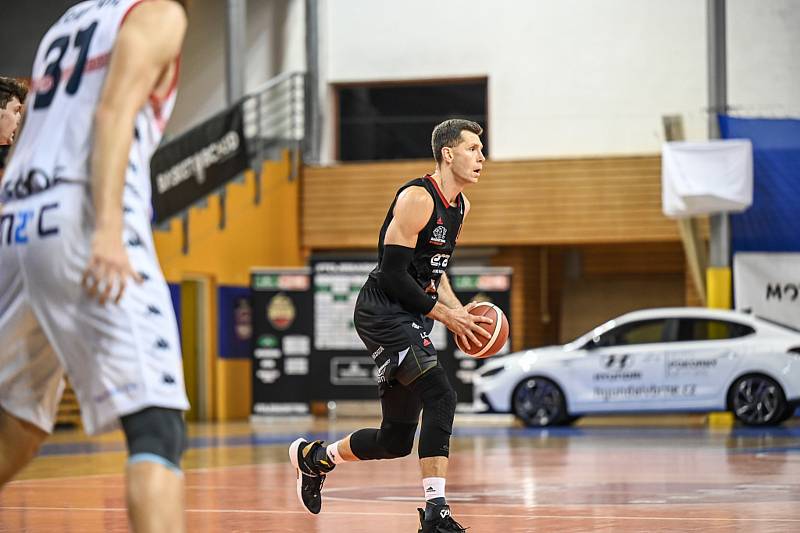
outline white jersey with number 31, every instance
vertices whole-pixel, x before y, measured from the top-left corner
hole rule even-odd
[[[31,93],[28,98],[24,129],[15,146],[15,152],[4,176],[3,189],[31,190],[46,187],[53,179],[62,178],[77,181],[89,181],[93,135],[94,113],[100,99],[112,52],[121,26],[130,10],[144,0],[87,0],[72,7],[49,29],[39,46],[33,67]],[[149,161],[163,135],[163,129],[174,105],[177,71],[166,97],[158,100],[153,94],[140,110],[136,118],[126,175],[126,185],[145,199],[150,199],[150,180]]]

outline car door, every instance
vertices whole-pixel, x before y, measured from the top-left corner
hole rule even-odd
[[[747,325],[721,319],[684,317],[680,319],[677,330],[677,342],[671,343],[665,354],[665,383],[679,385],[686,390],[691,389],[693,394],[683,397],[683,407],[702,406],[713,408],[724,408],[728,387],[741,362],[743,347],[747,342],[746,337],[754,333],[753,328]]]
[[[662,318],[633,321],[619,325],[594,338],[584,346],[582,357],[575,358],[570,365],[571,385],[571,409],[578,412],[632,411],[653,409],[660,398],[659,386],[664,377],[664,341],[674,334],[674,321]]]

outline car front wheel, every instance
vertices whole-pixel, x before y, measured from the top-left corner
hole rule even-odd
[[[514,413],[526,426],[535,427],[541,427],[564,424],[568,421],[565,398],[560,388],[553,382],[547,379],[538,377],[529,377],[518,384],[513,393],[512,404]]]
[[[783,391],[779,384],[767,376],[754,374],[741,377],[734,383],[729,392],[729,405],[735,417],[745,425],[756,426],[767,426],[780,424],[784,420],[788,405]]]

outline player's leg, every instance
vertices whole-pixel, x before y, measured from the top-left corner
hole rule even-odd
[[[185,531],[184,506],[184,485],[183,476],[161,465],[150,462],[143,462],[131,465],[126,467],[126,500],[132,531],[139,533],[171,531],[179,533]]]
[[[37,455],[40,445],[49,433],[0,409],[0,489],[9,481]]]
[[[310,442],[303,438],[299,438],[292,443],[289,450],[290,460],[296,469],[298,497],[309,512],[316,514],[321,510],[321,490],[327,475],[336,465],[344,462],[381,459],[393,459],[411,454],[418,420],[422,407],[420,400],[405,387],[396,382],[391,386],[382,383],[379,387],[383,418],[380,428],[367,428],[358,430],[341,440],[326,445],[321,441]]]
[[[390,319],[378,318],[373,314],[360,312],[357,305],[356,324],[361,338],[379,369],[379,394],[381,401],[383,418],[381,428],[370,428],[359,430],[341,441],[329,445],[328,454],[334,462],[353,460],[388,459],[400,457],[410,454],[422,406],[421,397],[413,391],[414,385],[424,374],[437,366],[437,355],[434,347],[427,335],[423,335],[424,325],[414,317],[405,313]],[[365,290],[360,297],[366,293],[365,300],[375,296]],[[386,327],[381,321],[387,321],[392,326]],[[374,336],[373,331],[381,332]]]
[[[181,456],[174,451],[177,442],[183,443],[185,435],[179,415],[164,418],[140,417],[150,407],[179,412],[188,408],[184,385],[178,331],[169,291],[156,259],[148,222],[149,207],[126,189],[123,237],[131,264],[144,280],[141,284],[129,282],[120,303],[102,305],[87,296],[79,283],[88,260],[93,223],[89,196],[82,186],[62,185],[57,187],[58,206],[48,211],[47,226],[55,231],[45,244],[30,243],[24,260],[28,276],[36,282],[29,284],[31,305],[66,369],[80,404],[84,430],[91,435],[124,427],[132,457],[143,448],[151,460],[131,462],[126,471],[131,520],[136,531],[167,530],[180,531],[183,526],[183,478],[176,472]],[[148,446],[156,446],[155,453],[140,445],[143,437]],[[161,457],[176,468],[172,468],[154,457]],[[40,194],[45,202],[50,190]],[[156,444],[146,440],[156,438]]]
[[[356,461],[397,458],[406,456],[411,453],[421,406],[419,400],[404,387],[398,384],[381,392],[381,401],[383,416],[381,428],[364,428],[326,446],[321,441],[309,442],[302,439],[295,441],[307,448],[301,452],[300,458],[308,466],[308,470],[326,473],[331,471],[337,464]]]
[[[402,356],[392,377],[411,391],[410,395],[422,408],[422,423],[419,445],[419,453],[423,482],[423,488],[426,499],[426,508],[420,517],[423,530],[460,531],[460,527],[450,517],[445,495],[445,482],[449,458],[449,444],[456,407],[457,399],[455,391],[450,384],[443,369],[438,363],[436,350],[429,337],[434,322],[426,318],[419,322],[413,320],[405,320],[394,329],[395,333],[404,335],[409,345],[396,354]],[[372,352],[377,364],[383,364],[379,359],[385,358],[391,369],[396,352],[385,350]],[[358,330],[368,348],[373,348],[368,331]],[[361,457],[367,452],[360,452],[356,443],[351,437],[350,446],[355,455]]]
[[[179,335],[169,290],[159,266],[148,218],[149,206],[141,204],[135,196],[126,191],[125,237],[130,263],[144,280],[141,285],[131,284],[120,308],[124,315],[118,323],[134,332],[137,344],[135,363],[119,376],[127,381],[138,373],[144,393],[133,403],[117,402],[114,412],[127,414],[119,418],[128,441],[129,458],[126,470],[127,501],[133,529],[138,532],[185,531],[185,498],[184,477],[181,470],[181,459],[188,442],[183,413],[189,406],[185,391]]]
[[[381,403],[383,417],[380,429],[370,428],[360,429],[349,436],[347,444],[336,446],[340,450],[348,450],[358,460],[390,459],[403,457],[409,455],[413,448],[414,439],[422,406],[419,398],[408,388],[398,383],[388,386],[382,386]]]
[[[129,454],[126,470],[126,496],[132,529],[137,532],[185,531],[184,512],[184,479],[179,465],[186,445],[186,432],[182,412],[174,409],[151,407],[120,418],[128,446]]]
[[[33,459],[43,441],[52,429],[58,404],[63,390],[63,370],[29,305],[16,250],[4,242],[0,250],[0,343],[0,488],[9,481]],[[4,213],[8,216],[15,212],[14,206],[8,205]]]
[[[423,405],[421,430],[418,451],[426,505],[425,509],[419,509],[420,529],[423,533],[434,532],[449,532],[458,533],[465,530],[451,516],[445,493],[446,476],[449,463],[449,446],[457,400],[457,396],[441,366],[438,366],[425,374],[412,385],[414,391],[420,398]]]

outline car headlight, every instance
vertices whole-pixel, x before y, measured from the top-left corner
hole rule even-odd
[[[499,366],[497,367],[496,367],[480,373],[480,377],[483,378],[491,377],[500,373],[504,370],[505,366]]]

